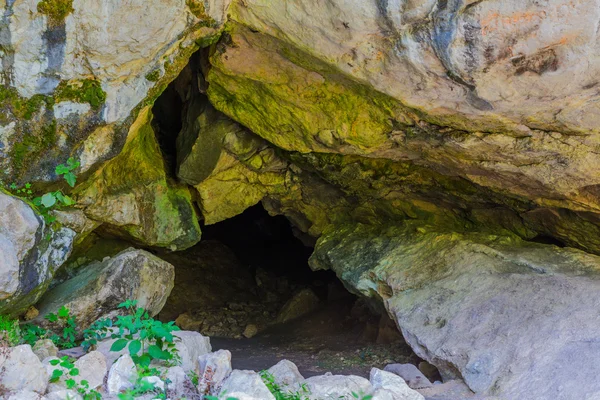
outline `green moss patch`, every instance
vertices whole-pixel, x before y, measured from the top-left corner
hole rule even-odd
[[[53,24],[62,24],[67,16],[74,11],[73,6],[73,0],[42,0],[37,7],[38,12],[47,15]]]
[[[55,92],[55,99],[57,102],[64,101],[71,101],[79,103],[89,103],[93,109],[98,109],[106,102],[106,94],[103,90],[99,81],[91,79],[85,79],[87,80],[75,81],[63,81],[57,88]]]
[[[148,81],[153,82],[157,82],[160,78],[160,70],[157,69],[147,74],[145,77]]]

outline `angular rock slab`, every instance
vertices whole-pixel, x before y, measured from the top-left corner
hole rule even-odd
[[[372,391],[372,387],[369,381],[363,377],[348,375],[322,375],[308,378],[304,382],[308,391],[307,398],[313,400],[353,398],[352,392],[361,396],[365,396],[370,395]]]
[[[503,398],[533,398],[541,400],[564,400],[576,398],[591,398],[600,395],[599,367],[597,361],[600,356],[600,333],[598,329],[600,301],[600,258],[577,250],[526,242],[512,236],[498,236],[481,233],[438,233],[431,227],[407,224],[403,227],[377,228],[362,226],[346,227],[321,239],[311,261],[313,268],[332,268],[347,285],[363,295],[383,299],[390,314],[396,319],[407,341],[418,355],[437,366],[445,380],[461,377],[475,393]]]
[[[46,225],[42,217],[35,212],[27,203],[0,190],[0,314],[17,314],[23,312],[40,298],[48,286],[56,271],[70,255],[75,234],[72,230],[66,228],[54,229]]]
[[[238,400],[275,400],[275,398],[263,382],[260,375],[253,371],[233,370],[228,378],[224,380],[221,388],[219,397],[224,396],[227,398],[234,398]]]
[[[35,392],[40,394],[44,394],[48,385],[48,375],[44,366],[37,356],[33,352],[30,345],[21,345],[13,348],[7,349],[0,354],[0,384],[3,389],[7,391],[20,391],[22,390]]]
[[[69,308],[71,315],[75,316],[80,329],[84,329],[100,318],[111,317],[120,312],[116,309],[120,303],[129,299],[138,301],[137,305],[147,310],[151,316],[157,315],[164,305],[174,285],[174,266],[145,251],[130,248],[102,262],[94,262],[82,268],[80,272],[73,278],[55,287],[44,296],[39,304],[40,316],[36,321],[43,322],[42,316],[51,313],[56,313],[63,305]]]

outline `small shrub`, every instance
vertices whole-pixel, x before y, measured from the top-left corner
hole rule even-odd
[[[83,348],[88,349],[99,341],[110,336],[113,339],[117,339],[109,350],[117,352],[127,348],[134,362],[143,369],[147,369],[153,360],[166,361],[168,365],[175,365],[180,363],[180,357],[175,346],[173,332],[180,329],[172,322],[166,323],[150,318],[145,309],[137,307],[137,302],[129,300],[119,305],[119,308],[126,309],[129,314],[124,316],[118,316],[113,322],[106,319],[98,321],[89,329],[84,332]],[[109,328],[119,329],[116,333]]]
[[[62,306],[59,310],[57,314],[51,313],[44,318],[50,322],[55,323],[62,327],[62,331],[61,335],[55,334],[49,338],[56,344],[56,346],[62,349],[69,349],[77,346],[75,339],[76,339],[76,324],[75,317],[70,314],[70,310],[65,306]]]
[[[102,399],[101,394],[95,390],[89,388],[89,382],[85,380],[77,381],[75,377],[79,376],[79,371],[75,366],[72,359],[65,355],[64,357],[50,361],[50,365],[63,367],[60,369],[54,369],[49,380],[50,383],[57,383],[61,378],[65,378],[65,387],[70,390],[75,390],[80,394],[81,394],[84,400],[98,400]]]
[[[9,346],[14,346],[18,345],[21,340],[21,333],[18,321],[5,316],[0,316],[0,345]]]

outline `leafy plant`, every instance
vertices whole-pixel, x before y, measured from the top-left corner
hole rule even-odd
[[[51,313],[44,317],[50,322],[55,323],[62,327],[62,335],[53,334],[50,338],[59,348],[66,349],[76,347],[76,324],[75,317],[70,314],[70,310],[65,306],[62,306],[59,310],[57,314]]]
[[[46,218],[49,222],[53,222],[53,218],[48,217],[48,211],[54,208],[59,208],[63,206],[71,206],[75,204],[75,202],[72,198],[65,194],[60,190],[57,191],[49,192],[39,197],[35,197],[33,200],[33,204],[40,209],[40,211]],[[58,176],[62,176],[70,187],[74,187],[76,183],[76,176],[73,171],[77,169],[81,164],[73,158],[71,156],[67,161],[67,165],[60,164],[56,167],[55,172]]]
[[[119,305],[119,308],[126,309],[129,314],[124,316],[119,316],[112,322],[102,320],[95,323],[93,329],[85,330],[83,346],[88,349],[99,341],[109,336],[113,339],[117,339],[111,347],[110,351],[119,352],[127,348],[136,365],[142,368],[148,368],[153,360],[166,361],[169,366],[179,364],[181,360],[174,342],[174,337],[172,332],[180,330],[173,322],[165,323],[149,317],[147,311],[142,308],[137,307],[137,301],[129,300]]]
[[[276,383],[273,375],[267,371],[262,371],[258,373],[269,390],[274,396],[276,400],[308,400],[308,396],[310,392],[306,385],[306,384],[301,385],[300,389],[294,392],[290,391],[286,391],[280,386]]]
[[[25,343],[30,345],[33,347],[37,341],[46,337],[48,333],[47,330],[38,326],[30,324],[26,324],[21,327],[21,333],[22,339]]]
[[[0,315],[0,344],[4,345],[13,346],[18,345],[21,339],[21,332],[19,326],[18,321],[5,316]]]
[[[62,377],[66,378],[64,382],[67,389],[76,391],[81,394],[84,400],[100,400],[102,397],[98,391],[89,388],[89,382],[86,380],[77,381],[76,378],[79,374],[79,370],[75,366],[72,360],[67,355],[59,359],[50,360],[50,365],[62,367],[58,369],[54,369],[50,378],[50,383],[57,383]]]

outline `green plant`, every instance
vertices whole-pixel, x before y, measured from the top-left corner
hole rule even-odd
[[[54,218],[49,216],[49,211],[54,208],[59,208],[63,206],[71,206],[75,204],[75,202],[72,198],[65,194],[60,190],[57,191],[49,192],[39,197],[35,197],[33,200],[33,204],[39,209],[40,213],[44,216],[48,223],[54,222]],[[81,164],[73,158],[71,156],[67,161],[66,165],[60,164],[55,168],[55,172],[58,176],[62,176],[70,187],[74,187],[76,183],[76,176],[73,171],[77,169]]]
[[[62,306],[59,310],[57,314],[51,313],[44,317],[50,322],[58,324],[62,327],[62,335],[53,334],[50,338],[59,348],[66,349],[76,347],[76,324],[75,317],[70,314],[70,310],[65,306]]]
[[[43,0],[38,3],[37,10],[43,14],[48,15],[53,24],[58,24],[63,23],[67,15],[74,11],[72,3],[73,3],[73,0]]]
[[[262,371],[258,373],[269,390],[274,396],[276,400],[307,400],[310,392],[305,384],[301,385],[300,389],[297,391],[286,391],[280,386],[276,383],[273,375],[267,371]]]
[[[37,341],[46,337],[48,333],[47,330],[38,326],[30,324],[26,324],[21,327],[21,336],[24,343],[34,346]]]
[[[4,345],[13,346],[18,345],[21,339],[21,332],[19,326],[18,321],[5,316],[0,315],[0,344]]]
[[[76,379],[79,375],[79,371],[76,367],[71,359],[67,356],[64,356],[59,359],[50,360],[50,365],[62,367],[53,370],[49,380],[50,383],[57,383],[62,377],[66,378],[64,382],[67,389],[76,391],[81,394],[84,400],[98,400],[102,398],[99,392],[89,388],[89,382],[86,380],[77,381]]]
[[[159,360],[166,361],[169,366],[179,364],[181,360],[174,342],[174,337],[172,332],[180,330],[173,322],[165,323],[149,317],[147,311],[142,308],[137,307],[137,301],[129,300],[119,305],[119,308],[125,309],[130,314],[123,316],[119,316],[112,322],[102,320],[94,324],[94,329],[84,330],[84,338],[83,347],[88,349],[99,341],[109,336],[116,340],[111,347],[111,351],[118,352],[127,348],[134,362],[143,369],[148,369],[152,360]]]

